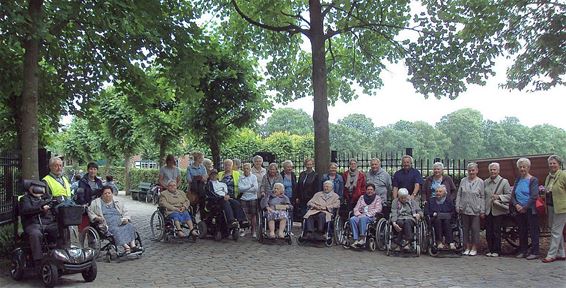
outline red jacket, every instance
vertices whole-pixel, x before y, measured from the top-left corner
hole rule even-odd
[[[349,183],[350,175],[349,170],[348,170],[343,173],[343,177],[345,185],[344,191],[344,195],[347,200],[354,205],[363,194],[365,194],[366,179],[365,174],[361,171],[359,171],[359,173],[356,185],[354,191],[350,191],[351,189],[346,188],[346,184]]]

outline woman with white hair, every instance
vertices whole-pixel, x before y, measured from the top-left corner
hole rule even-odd
[[[285,188],[283,184],[279,183],[274,183],[274,189],[272,194],[263,198],[261,204],[262,209],[267,209],[267,216],[269,233],[268,236],[270,238],[275,238],[275,222],[279,220],[278,231],[278,237],[281,239],[285,238],[285,228],[287,224],[288,213],[288,209],[292,207],[290,200],[284,193]]]
[[[551,237],[550,246],[547,255],[541,262],[548,263],[560,260],[566,260],[564,245],[563,231],[566,223],[566,172],[560,169],[563,160],[558,155],[552,155],[548,158],[549,174],[546,178],[545,184],[546,190],[546,201],[549,219],[549,225],[551,228]]]
[[[481,178],[477,177],[478,169],[478,165],[472,162],[467,165],[468,176],[461,180],[456,199],[456,208],[461,217],[463,224],[463,231],[465,250],[462,255],[477,256],[477,247],[479,243],[480,225],[480,217],[485,217],[485,205],[484,182]]]
[[[423,185],[423,189],[422,189],[425,201],[429,201],[431,198],[435,198],[436,194],[436,190],[440,185],[444,185],[446,189],[446,193],[450,201],[454,201],[455,197],[456,191],[457,190],[452,178],[448,175],[444,175],[444,166],[442,162],[437,162],[432,165],[433,171],[433,175],[427,177]]]
[[[340,205],[340,197],[333,191],[334,183],[332,180],[328,180],[323,183],[323,191],[317,192],[307,204],[308,209],[304,216],[305,222],[304,232],[307,239],[312,238],[311,235],[315,230],[315,225],[319,233],[318,240],[325,240],[324,236],[321,234],[325,232],[325,227],[327,222],[331,221],[333,210],[338,208]]]
[[[516,219],[519,230],[519,254],[515,256],[518,258],[525,258],[528,260],[533,260],[538,258],[539,250],[539,220],[535,206],[535,202],[539,194],[538,188],[539,184],[538,179],[529,173],[531,163],[529,159],[525,158],[520,158],[517,162],[517,166],[520,176],[516,180],[512,192],[510,210],[516,211]],[[531,247],[529,252],[528,240],[530,234],[531,240]]]
[[[409,197],[409,191],[405,188],[400,188],[397,195],[398,197],[393,200],[391,210],[391,222],[393,227],[397,233],[397,238],[396,243],[399,247],[399,249],[408,245],[413,240],[413,230],[418,220],[423,217],[423,213],[416,201]]]

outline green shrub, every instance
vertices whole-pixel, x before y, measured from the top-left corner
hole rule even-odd
[[[14,248],[14,238],[13,240],[14,232],[14,226],[11,224],[8,224],[0,226],[0,256],[9,256],[11,252]]]

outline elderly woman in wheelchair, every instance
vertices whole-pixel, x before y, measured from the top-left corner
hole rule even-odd
[[[427,201],[425,208],[425,215],[427,215],[431,229],[435,233],[431,233],[435,241],[431,244],[438,249],[442,250],[448,247],[452,250],[456,250],[456,245],[454,242],[453,233],[451,225],[455,214],[455,209],[454,200],[447,196],[447,190],[445,185],[441,185],[436,188],[435,195]]]
[[[334,192],[333,189],[334,184],[332,180],[328,180],[323,183],[323,191],[317,192],[307,204],[308,209],[304,216],[303,233],[299,240],[309,240],[330,241],[330,245],[332,238],[329,229],[331,229],[330,225],[329,225],[335,216],[337,210],[340,206],[340,196]],[[319,234],[313,234],[315,231],[315,227]]]
[[[191,214],[189,212],[190,203],[185,193],[177,189],[177,182],[171,179],[167,184],[167,190],[161,193],[160,197],[159,206],[164,208],[164,213],[166,217],[172,220],[175,227],[175,230],[177,237],[182,238],[187,237],[183,231],[183,226],[189,229],[191,236],[194,238],[198,236],[198,231],[194,227]]]
[[[284,193],[285,188],[283,184],[279,183],[275,183],[273,189],[273,193],[262,198],[261,205],[262,209],[265,209],[267,213],[268,228],[269,230],[268,238],[272,239],[276,237],[275,232],[275,222],[279,220],[278,231],[278,239],[285,239],[286,235],[285,233],[287,229],[287,224],[289,224],[289,212],[292,207],[290,200]],[[288,234],[291,231],[287,231]]]
[[[402,248],[408,250],[412,247],[408,246],[413,243],[415,248],[421,244],[418,241],[419,237],[414,237],[420,235],[415,235],[415,229],[417,225],[423,217],[422,211],[414,199],[409,197],[409,191],[402,187],[398,192],[399,197],[393,200],[391,212],[391,225],[397,236],[396,242],[399,251]],[[416,233],[419,233],[419,229],[417,229]],[[420,255],[420,252],[416,253]]]
[[[366,186],[366,193],[358,199],[357,203],[353,210],[353,215],[350,219],[350,225],[352,232],[352,237],[354,241],[351,246],[354,247],[360,247],[366,245],[366,236],[368,225],[374,222],[377,214],[381,212],[382,208],[381,198],[376,193],[374,184],[368,183]]]
[[[93,200],[88,208],[88,215],[90,220],[97,231],[103,235],[93,237],[95,238],[100,237],[112,237],[115,243],[116,247],[123,247],[123,254],[142,251],[141,242],[131,221],[128,211],[123,204],[117,199],[113,197],[112,187],[108,186],[103,186],[102,191],[102,196]],[[85,229],[81,236],[83,242],[85,238],[85,233],[91,230]]]

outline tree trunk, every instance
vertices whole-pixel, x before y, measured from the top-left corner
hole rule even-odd
[[[214,141],[213,139],[209,145],[209,146],[211,150],[213,164],[215,169],[220,170],[220,147],[218,142],[214,139]]]
[[[311,34],[310,38],[312,58],[312,72],[314,99],[314,107],[313,116],[315,140],[315,167],[319,174],[327,172],[330,161],[329,126],[328,120],[329,116],[327,105],[328,105],[327,92],[327,74],[325,56],[325,38],[323,26],[322,10],[320,0],[309,0],[309,7],[311,26],[310,30]]]
[[[165,150],[166,146],[165,143],[165,139],[162,137],[159,142],[159,167],[165,166],[166,165],[165,160],[166,155],[165,154]]]
[[[124,171],[125,175],[124,179],[124,190],[126,191],[126,195],[130,195],[131,182],[130,175],[130,167],[131,157],[128,153],[126,156],[125,154]]]
[[[21,120],[19,134],[22,153],[22,178],[27,179],[39,179],[38,162],[38,93],[39,72],[38,70],[40,42],[38,30],[41,19],[42,0],[30,0],[28,10],[30,21],[29,30],[23,43],[25,51],[24,57],[23,78],[23,85],[21,102],[20,117]]]

